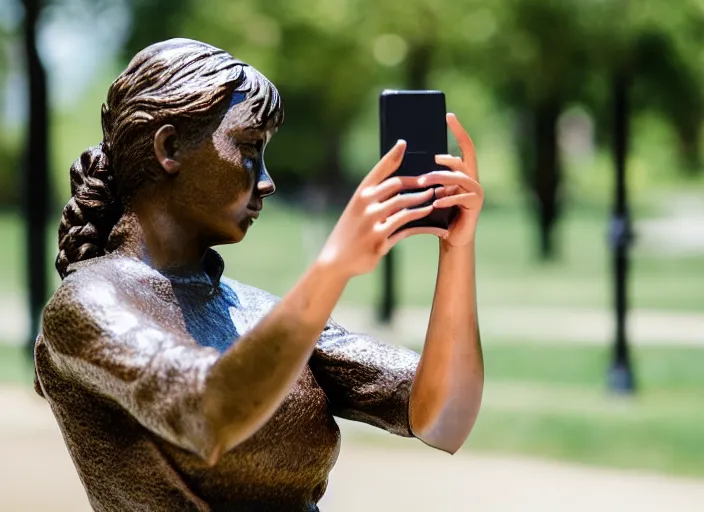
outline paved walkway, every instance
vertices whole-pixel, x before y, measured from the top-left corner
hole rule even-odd
[[[610,344],[613,340],[614,326],[613,317],[611,311],[567,308],[483,308],[480,312],[480,322],[483,340],[487,343],[510,341],[545,343],[573,343]],[[704,346],[704,313],[682,313],[647,310],[632,310],[629,316],[629,339],[635,344],[660,344]],[[391,343],[418,343],[423,340],[429,316],[429,308],[413,307],[400,308],[392,327],[380,327],[374,320],[374,312],[371,308],[339,306],[334,313],[334,319],[349,329],[369,333]],[[25,339],[28,326],[28,320],[24,302],[16,297],[0,296],[0,342],[20,343]]]
[[[653,254],[660,254],[664,255],[673,254],[681,255],[688,254],[702,254],[704,250],[704,200],[700,190],[695,189],[689,194],[678,193],[675,197],[665,197],[663,203],[664,215],[658,218],[641,219],[636,221],[636,242],[639,248]]]
[[[524,308],[485,308],[480,311],[480,324],[483,340],[487,343],[511,341],[546,343],[567,343],[612,344],[614,334],[614,321],[610,311],[567,308]],[[629,340],[636,344],[668,344],[704,346],[704,314],[665,312],[649,310],[632,310],[629,316]],[[359,329],[379,336],[390,341],[422,341],[429,318],[429,310],[425,308],[406,307],[399,310],[391,328],[382,328],[373,322],[373,312],[367,309],[339,307],[335,314],[335,320],[352,329]]]
[[[531,459],[486,456],[463,452],[452,457],[424,446],[417,441],[397,438],[367,426],[342,421],[343,447],[339,461],[332,473],[328,492],[320,504],[323,512],[395,511],[414,512],[444,511],[513,512],[563,512],[612,512],[690,512],[701,511],[704,500],[704,481],[598,469]],[[56,511],[89,512],[90,508],[47,404],[28,388],[0,388],[0,506],[0,510],[13,512]],[[385,444],[359,441],[359,434],[375,436]]]
[[[371,446],[349,442],[343,446],[340,460],[332,474],[329,489],[321,504],[322,512],[391,511],[422,512],[439,511],[518,512],[701,512],[704,501],[704,481],[682,480],[658,476],[581,467],[567,464],[520,458],[483,456],[461,453],[452,457],[430,450],[390,450],[383,452]]]

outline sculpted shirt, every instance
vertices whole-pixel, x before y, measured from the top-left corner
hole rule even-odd
[[[408,349],[387,346],[366,335],[350,333],[331,320],[326,324],[307,366],[272,418],[256,433],[223,456],[215,467],[208,467],[183,435],[203,422],[197,409],[206,374],[217,358],[251,328],[275,305],[278,299],[264,291],[221,277],[224,267],[221,256],[211,249],[204,258],[204,272],[198,276],[161,273],[134,258],[107,256],[75,265],[50,303],[56,311],[45,314],[43,328],[35,347],[36,369],[35,390],[49,402],[91,504],[95,511],[267,511],[312,512],[325,491],[328,477],[339,453],[339,430],[333,416],[365,422],[401,436],[411,437],[407,404],[419,357]],[[101,279],[105,275],[138,300],[141,309],[139,319]],[[98,298],[88,315],[77,307],[61,307],[76,290]],[[81,336],[102,326],[112,326],[109,336]],[[175,341],[160,325],[188,333]]]

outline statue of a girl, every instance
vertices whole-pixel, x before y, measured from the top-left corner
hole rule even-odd
[[[403,158],[404,144],[400,141],[361,182],[317,259],[283,299],[222,276],[224,263],[211,246],[241,241],[276,187],[263,162],[265,147],[284,120],[279,92],[262,74],[219,49],[193,40],[175,39],[152,45],[138,54],[111,86],[102,113],[103,142],[83,153],[70,170],[72,197],[64,209],[59,232],[59,254],[55,265],[64,281],[45,309],[42,330],[35,347],[37,391],[48,400],[93,508],[98,511],[315,511],[339,451],[339,431],[333,416],[362,421],[454,454],[466,439],[478,415],[483,387],[483,366],[477,323],[474,268],[474,235],[482,200],[472,143],[453,115],[447,120],[463,151],[463,157],[437,156],[437,162],[452,169],[414,178],[388,178]],[[422,232],[440,236],[439,267],[431,317],[421,358],[408,349],[387,346],[368,336],[349,332],[328,318],[347,283],[354,276],[371,271],[386,252],[401,239]],[[449,230],[416,229],[397,232],[398,228],[437,209],[457,205],[462,211]],[[418,189],[439,184],[436,202],[424,208],[412,208],[430,200],[433,192],[398,194],[403,190]]]

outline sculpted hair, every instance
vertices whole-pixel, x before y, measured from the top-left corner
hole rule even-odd
[[[252,67],[233,58],[229,53],[201,42],[185,39],[172,39],[149,46],[137,54],[109,88],[106,102],[102,107],[102,122],[103,140],[98,146],[87,148],[71,167],[70,174],[72,196],[64,208],[59,228],[59,253],[56,260],[56,267],[62,279],[70,272],[70,264],[107,254],[113,249],[109,234],[122,215],[126,204],[135,192],[147,182],[156,181],[160,175],[160,168],[153,149],[154,133],[165,124],[173,124],[187,143],[197,144],[210,134],[233,103],[243,104],[243,122],[257,128],[272,122],[275,127],[283,123],[283,108],[278,91],[267,79]]]

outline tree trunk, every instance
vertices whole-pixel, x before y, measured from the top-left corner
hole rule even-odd
[[[29,304],[31,319],[29,337],[27,344],[28,355],[33,358],[34,341],[39,329],[41,312],[47,299],[47,267],[46,226],[49,206],[48,179],[48,107],[46,77],[36,46],[36,32],[37,22],[42,5],[40,0],[24,0],[25,14],[25,46],[29,79],[29,123],[25,149],[26,153],[25,160],[27,167],[24,177],[24,206],[27,223],[27,232],[26,244],[28,267]]]
[[[378,315],[379,322],[387,324],[391,322],[397,305],[396,263],[398,249],[392,248],[383,260],[382,275],[382,294],[379,306]],[[411,46],[407,59],[406,83],[410,90],[423,90],[427,89],[428,76],[432,57],[431,45],[423,44]]]
[[[414,90],[425,90],[428,86],[428,79],[432,56],[432,49],[430,45],[426,44],[419,44],[411,47],[408,55],[407,82],[409,89]]]
[[[319,183],[327,200],[327,202],[339,207],[344,206],[349,199],[347,192],[346,179],[343,171],[342,156],[343,131],[338,127],[328,129],[324,140],[325,148],[325,164],[319,176]]]
[[[695,127],[691,126],[687,126],[677,127],[677,131],[680,148],[680,153],[686,172],[691,176],[695,176],[702,172],[701,148],[700,144],[702,129],[701,120]]]
[[[532,186],[537,208],[539,235],[539,255],[542,260],[550,260],[556,258],[555,229],[559,213],[559,206],[558,197],[560,182],[560,168],[557,143],[557,122],[561,110],[559,101],[547,100],[537,106],[535,113],[535,127],[534,132],[536,161],[533,175]]]

